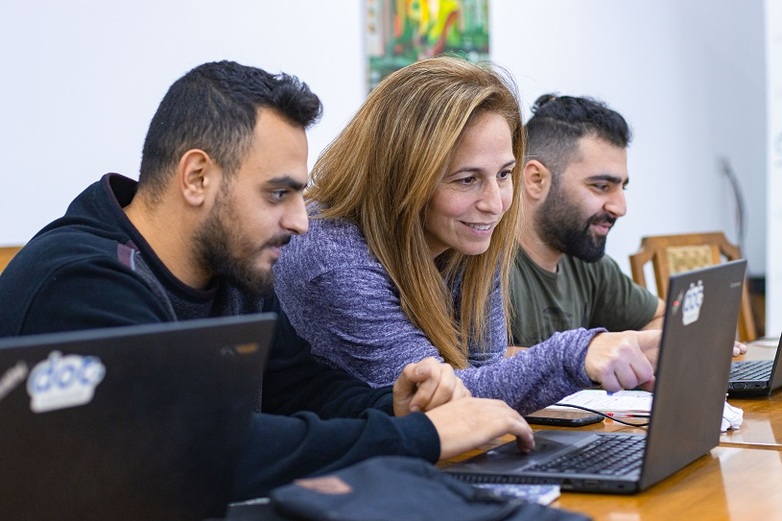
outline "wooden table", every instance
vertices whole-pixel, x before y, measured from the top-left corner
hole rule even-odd
[[[741,399],[728,399],[730,404],[742,409],[744,413],[743,423],[738,430],[723,433],[720,438],[720,446],[754,447],[782,451],[782,394],[778,392],[769,397],[764,397]]]

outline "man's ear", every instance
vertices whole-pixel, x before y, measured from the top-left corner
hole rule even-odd
[[[529,198],[535,201],[541,201],[545,199],[551,186],[551,173],[549,169],[538,160],[532,159],[524,165],[522,173],[522,181],[525,192]]]
[[[199,149],[191,149],[183,154],[177,167],[177,181],[181,192],[186,203],[192,207],[202,206],[210,198],[209,194],[219,185],[219,170],[214,162],[207,153]]]

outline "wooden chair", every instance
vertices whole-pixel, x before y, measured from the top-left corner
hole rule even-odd
[[[629,256],[633,280],[643,287],[647,287],[644,269],[647,262],[651,261],[658,293],[661,299],[666,299],[669,275],[741,258],[742,254],[738,246],[729,242],[722,232],[711,232],[675,235],[642,237],[640,249],[636,253]],[[748,342],[757,339],[757,332],[750,299],[748,286],[745,279],[738,321],[738,339],[742,342]]]
[[[23,246],[7,246],[5,247],[0,247],[0,272],[2,272],[10,261],[21,248]]]

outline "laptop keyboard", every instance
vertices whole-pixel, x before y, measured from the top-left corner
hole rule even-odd
[[[730,380],[768,380],[770,376],[772,364],[771,360],[755,360],[751,361],[745,361],[738,363],[734,363],[731,368]]]
[[[635,436],[613,435],[607,434],[574,451],[553,460],[533,466],[524,470],[569,473],[613,475],[625,475],[640,468],[642,463],[646,438],[642,436]]]

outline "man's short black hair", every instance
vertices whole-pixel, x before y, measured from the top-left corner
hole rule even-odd
[[[148,190],[154,199],[162,191],[169,179],[169,174],[187,150],[197,148],[206,151],[229,176],[237,170],[252,141],[259,108],[270,108],[293,124],[306,128],[316,122],[322,114],[322,105],[318,97],[298,78],[283,73],[275,75],[258,68],[242,65],[229,60],[202,64],[192,69],[174,83],[165,95],[152,119],[143,147],[139,179],[139,186]]]
[[[555,94],[545,94],[537,99],[532,109],[533,115],[526,124],[528,144],[526,160],[536,159],[542,162],[555,176],[564,170],[577,152],[579,139],[585,136],[594,136],[620,148],[626,148],[632,140],[632,132],[624,118],[617,112],[607,107],[605,103],[589,97],[559,96]]]

